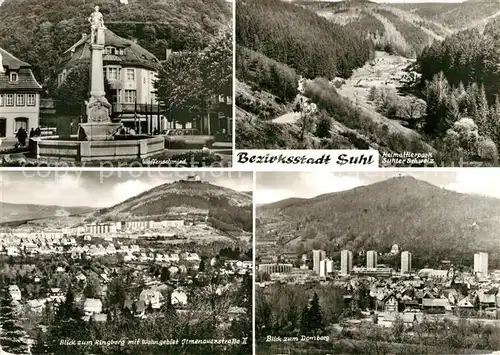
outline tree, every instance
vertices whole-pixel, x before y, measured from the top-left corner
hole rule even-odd
[[[325,327],[324,319],[321,307],[319,303],[319,296],[315,292],[311,301],[308,313],[308,321],[309,331],[314,334],[317,335],[321,334],[324,331]]]
[[[76,339],[85,340],[89,338],[89,329],[83,318],[83,312],[75,304],[74,295],[70,287],[66,294],[65,301],[60,304],[55,314],[53,323],[50,326],[47,332],[47,345],[48,353],[80,354],[85,353],[84,346],[65,346],[61,344],[61,340],[68,339]]]
[[[86,63],[74,67],[70,70],[62,84],[56,89],[54,97],[55,101],[55,106],[58,113],[67,115],[76,116],[82,114],[85,102],[89,97],[89,91],[90,79],[89,81],[90,70],[89,65]]]
[[[25,340],[27,337],[26,333],[18,323],[18,319],[11,295],[7,287],[2,291],[2,298],[0,301],[0,317],[1,327],[0,344],[4,351],[15,354],[25,354],[29,351]]]
[[[400,108],[402,112],[403,118],[405,118],[408,122],[411,127],[415,127],[419,121],[422,118],[426,111],[427,106],[425,101],[421,99],[415,97],[411,97],[410,99],[404,101]]]
[[[331,135],[330,131],[332,126],[332,120],[325,111],[322,111],[317,121],[315,135],[320,138],[329,138]]]
[[[203,62],[200,53],[187,52],[172,54],[163,64],[158,73],[158,78],[154,84],[160,106],[167,117],[174,122],[178,122],[184,127],[189,123],[206,111],[210,94],[210,91],[205,87],[201,68]]]

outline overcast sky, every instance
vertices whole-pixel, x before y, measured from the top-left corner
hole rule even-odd
[[[48,205],[73,206],[108,207],[162,184],[186,178],[192,172],[132,171],[86,172],[76,171],[35,171],[13,172],[0,171],[0,201],[11,203],[24,203]],[[196,172],[201,178],[214,184],[240,191],[251,191],[253,186],[252,172],[215,171],[211,172]]]
[[[256,174],[256,190],[254,194],[254,203],[259,204],[269,203],[292,197],[311,198],[321,194],[348,190],[360,186],[367,185],[401,175],[410,175],[417,179],[426,181],[436,186],[463,193],[471,193],[500,198],[500,190],[499,186],[500,176],[500,169],[463,169],[459,171],[450,171],[395,172],[391,171],[369,172],[345,172],[341,173],[325,172],[284,172],[280,173],[270,172],[261,172]]]

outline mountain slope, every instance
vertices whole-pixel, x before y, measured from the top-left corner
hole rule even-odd
[[[199,221],[203,221],[208,217],[209,223],[216,228],[222,230],[239,230],[252,231],[252,196],[247,193],[239,192],[223,187],[203,182],[190,182],[181,180],[173,183],[169,183],[158,186],[114,206],[99,210],[94,216],[101,220],[125,220],[133,218],[159,220],[167,218],[179,218]]]
[[[60,217],[86,214],[95,210],[95,208],[87,207],[66,207],[51,205],[21,204],[16,204],[0,202],[0,223],[3,223],[17,221],[41,219],[43,218]]]
[[[500,228],[500,199],[461,194],[443,189],[410,177],[392,179],[342,192],[322,195],[311,199],[275,203],[257,208],[257,217],[261,228],[259,232],[261,238],[274,235],[267,230],[272,229],[275,235],[288,236],[288,240],[299,241],[305,243],[317,241],[323,244],[332,243],[339,248],[373,248],[380,251],[388,250],[392,244],[399,244],[402,248],[411,250],[415,259],[432,264],[446,258],[456,263],[466,264],[471,262],[473,252],[486,249],[491,255],[491,260],[499,260],[500,254],[498,232]],[[297,245],[288,245],[292,249]]]

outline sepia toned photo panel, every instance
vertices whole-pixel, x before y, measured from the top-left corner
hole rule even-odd
[[[499,129],[499,54],[498,37],[500,5],[496,0],[340,0],[336,1],[292,0],[236,0],[236,149],[299,149],[374,150],[380,153],[380,167],[498,167]]]
[[[191,173],[175,171],[126,172],[108,171],[0,171],[0,351],[2,355],[52,354],[69,355],[121,354],[146,355],[162,354],[183,355],[252,354],[253,232],[253,173],[222,170]]]
[[[54,0],[0,0],[0,162],[2,167],[187,167],[230,167],[232,163],[233,120],[232,116],[233,44],[233,3],[225,0],[187,1],[163,0],[98,0],[94,1]]]
[[[256,208],[256,270],[255,323],[256,355],[296,354],[448,354],[498,354],[500,330],[498,311],[500,307],[500,257],[499,253],[500,195],[495,187],[500,176],[500,172],[481,169],[463,169],[452,171],[413,170],[385,171],[357,173],[303,172],[260,172],[256,174],[255,200]]]

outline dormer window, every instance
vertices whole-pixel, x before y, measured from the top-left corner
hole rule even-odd
[[[10,75],[10,81],[13,82],[18,82],[18,73],[16,72],[11,72]]]
[[[115,55],[116,53],[116,48],[114,47],[109,46],[105,48],[105,53],[111,55]]]

